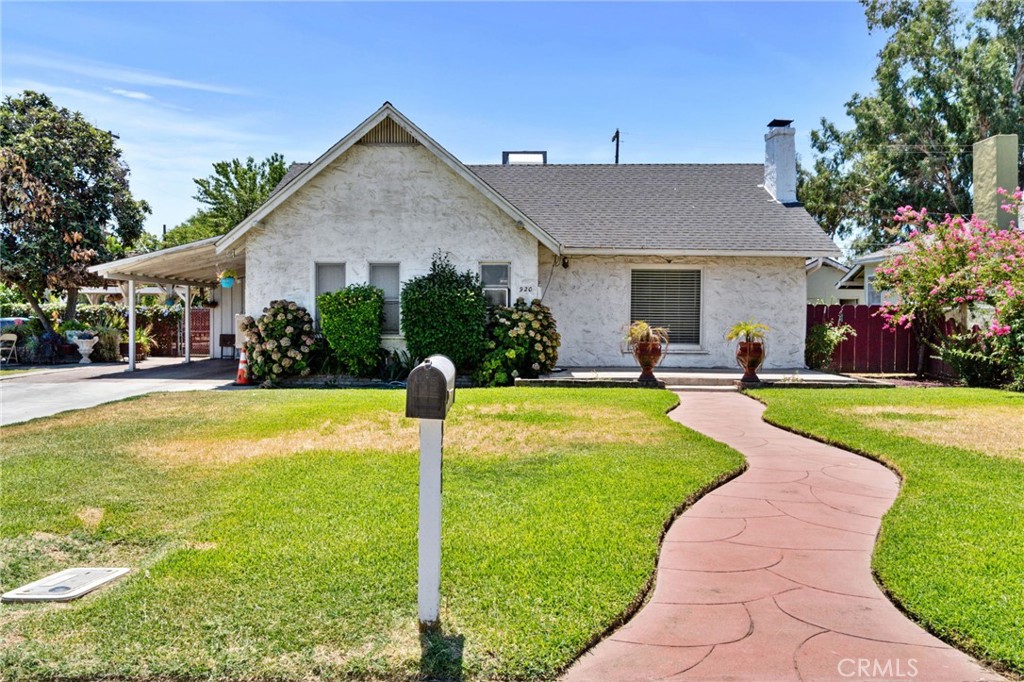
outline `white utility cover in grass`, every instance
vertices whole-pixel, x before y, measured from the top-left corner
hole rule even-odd
[[[69,601],[80,597],[129,572],[130,568],[89,568],[80,567],[67,569],[3,594],[0,598],[3,602],[42,601]]]

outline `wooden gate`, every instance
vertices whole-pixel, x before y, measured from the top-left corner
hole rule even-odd
[[[191,311],[190,323],[191,339],[191,353],[197,355],[210,355],[211,310],[208,308],[193,308]],[[185,332],[182,327],[182,334]]]
[[[884,373],[913,373],[917,371],[919,346],[912,331],[901,327],[894,330],[884,328],[884,320],[878,313],[882,306],[854,305],[808,305],[807,326],[808,332],[814,325],[831,322],[839,324],[846,323],[854,328],[856,335],[841,343],[833,354],[833,367],[841,372]]]

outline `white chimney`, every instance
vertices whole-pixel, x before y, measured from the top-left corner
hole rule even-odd
[[[797,202],[796,191],[797,174],[796,170],[795,129],[789,125],[793,120],[775,119],[768,124],[769,130],[765,135],[765,153],[764,186],[776,201],[785,204]]]

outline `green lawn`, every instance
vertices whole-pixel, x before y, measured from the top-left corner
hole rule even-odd
[[[743,464],[740,455],[665,418],[677,398],[664,391],[536,389],[461,390],[446,429],[444,496],[443,636],[421,641],[416,628],[416,422],[402,418],[405,392],[300,390],[160,394],[6,428],[0,465],[0,581],[4,590],[70,565],[128,565],[135,570],[122,581],[69,605],[0,606],[0,666],[9,679],[117,677],[131,679],[415,679],[422,674],[478,680],[550,678],[637,600],[651,576],[662,528],[679,504]]]
[[[750,393],[767,404],[766,420],[878,458],[899,471],[905,480],[900,495],[885,519],[873,562],[875,571],[894,599],[930,630],[962,648],[1005,669],[1024,674],[1024,395],[981,389],[932,389],[757,390]]]

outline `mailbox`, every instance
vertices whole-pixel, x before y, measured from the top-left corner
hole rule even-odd
[[[411,371],[407,381],[406,417],[441,420],[445,418],[454,401],[456,371],[454,365],[450,359],[442,355],[434,355],[429,357]]]

